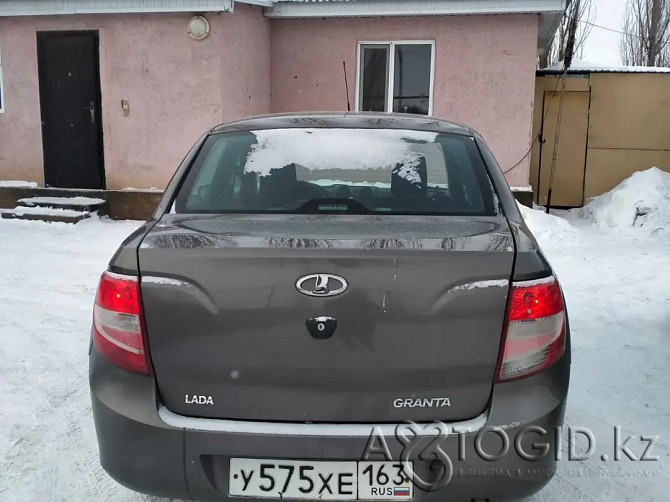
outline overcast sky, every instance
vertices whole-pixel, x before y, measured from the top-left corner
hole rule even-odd
[[[622,36],[618,33],[610,32],[594,26],[593,29],[587,41],[583,56],[584,60],[605,65],[622,65],[619,50],[619,42]],[[596,18],[594,23],[608,28],[622,31],[622,22],[625,10],[626,0],[594,0],[594,4],[597,10]]]

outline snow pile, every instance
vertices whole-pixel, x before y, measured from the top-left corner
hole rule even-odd
[[[577,216],[586,223],[591,223],[602,228],[619,228],[641,227],[653,231],[657,231],[670,228],[670,174],[656,167],[644,171],[636,172],[609,192],[592,199],[582,208],[571,211],[571,215]]]
[[[548,240],[552,238],[560,239],[568,236],[574,232],[574,229],[568,221],[560,217],[545,213],[544,209],[538,206],[536,209],[531,209],[521,204],[518,204],[524,220],[538,240]]]

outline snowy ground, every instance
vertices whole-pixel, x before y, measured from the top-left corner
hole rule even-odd
[[[595,500],[669,500],[670,486],[670,306],[670,174],[663,174],[662,194],[653,189],[657,173],[648,171],[632,186],[608,194],[583,209],[561,214],[561,218],[526,209],[523,216],[536,235],[554,267],[564,289],[571,321],[573,359],[566,425],[585,427],[592,431],[597,442],[592,459],[582,462],[560,461],[558,475],[545,490],[533,498],[534,501]],[[627,444],[638,459],[647,445],[638,436],[661,436],[652,453],[660,457],[659,461],[614,462],[614,426],[621,426],[622,436],[638,435]],[[644,195],[635,193],[638,185],[647,185]],[[581,436],[577,441],[579,452],[587,442]],[[639,213],[651,210],[646,216],[635,217],[637,204]],[[601,459],[602,453],[608,455],[608,462]]]
[[[571,318],[573,342],[573,371],[566,424],[590,428],[598,442],[592,460],[560,463],[559,474],[533,501],[596,500],[667,500],[670,487],[670,343],[670,186],[665,175],[652,172],[626,186],[606,201],[557,217],[526,209],[524,215],[554,265],[565,290]],[[89,219],[76,225],[0,220],[0,236],[0,376],[0,501],[125,501],[154,500],[129,491],[113,482],[99,467],[87,385],[87,354],[92,302],[98,278],[116,247],[139,223]],[[661,456],[658,462],[602,462],[603,452],[613,457],[613,428],[618,424],[625,435],[661,436],[651,454]],[[627,444],[639,458],[646,445],[637,439]]]

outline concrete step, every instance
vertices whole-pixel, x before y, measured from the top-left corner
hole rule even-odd
[[[108,203],[104,199],[80,196],[70,197],[44,197],[38,196],[36,197],[22,198],[18,200],[17,207],[35,207],[59,209],[78,211],[83,211],[96,212],[99,214],[107,214]]]
[[[51,188],[24,186],[28,183],[23,182],[23,186],[4,186],[0,179],[0,209],[11,209],[18,205],[18,201],[23,198],[45,197],[70,198],[76,197],[97,198],[107,201],[107,206],[97,212],[101,215],[108,215],[113,219],[125,220],[123,219],[144,220],[150,218],[161,199],[163,194],[161,190],[150,189],[144,190],[104,190]],[[2,151],[2,145],[0,145],[0,151]]]
[[[13,219],[37,221],[53,222],[76,223],[91,216],[91,212],[87,210],[81,211],[67,209],[44,207],[17,206],[14,209],[0,212],[0,217],[4,219]]]

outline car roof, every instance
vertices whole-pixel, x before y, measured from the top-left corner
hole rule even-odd
[[[259,130],[296,128],[340,128],[363,129],[403,129],[458,134],[472,137],[472,131],[466,126],[434,117],[409,114],[361,112],[313,112],[311,113],[293,113],[266,115],[247,118],[216,126],[210,132],[214,134],[221,133]]]

